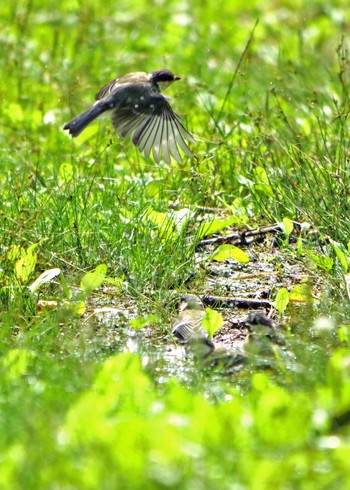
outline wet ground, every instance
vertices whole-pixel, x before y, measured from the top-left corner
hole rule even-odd
[[[233,353],[234,361],[227,371],[237,372],[241,364],[239,356],[244,350],[244,346],[251,331],[245,320],[255,312],[262,315],[270,320],[278,334],[284,335],[288,317],[284,316],[282,320],[272,304],[278,290],[284,287],[290,291],[295,285],[306,283],[312,287],[313,294],[317,295],[321,288],[320,277],[305,268],[305,262],[298,260],[296,251],[293,245],[281,247],[275,233],[266,233],[242,247],[250,258],[249,263],[240,264],[233,260],[221,262],[210,261],[210,254],[218,244],[209,243],[199,247],[196,257],[197,264],[205,278],[200,289],[188,291],[200,296],[204,304],[220,312],[224,319],[224,323],[213,339],[219,351]],[[116,299],[112,289],[105,288],[104,294],[90,304],[82,322],[82,333],[91,349],[105,354],[124,350],[141,353],[145,366],[151,369],[160,382],[174,375],[188,379],[188,374],[198,362],[198,357],[183,346],[179,345],[171,334],[173,317],[167,324],[156,322],[141,329],[136,329],[130,326],[129,322],[140,315],[137,301]],[[208,361],[208,365],[222,364],[221,370],[226,370],[225,363]],[[177,314],[174,307],[174,319]],[[174,291],[174,306],[176,300]],[[204,364],[201,358],[200,365]]]

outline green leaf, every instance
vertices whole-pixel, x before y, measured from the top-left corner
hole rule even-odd
[[[270,185],[262,184],[258,184],[254,185],[254,190],[258,192],[259,194],[264,195],[268,197],[274,197],[274,193],[272,188]]]
[[[215,219],[208,223],[201,223],[197,231],[197,238],[200,239],[204,237],[205,236],[211,235],[218,232],[227,227],[232,225],[236,220],[236,216],[232,216],[226,219]]]
[[[80,286],[85,295],[88,296],[92,291],[100,286],[103,282],[105,278],[107,271],[107,267],[105,264],[101,264],[93,270],[89,272],[83,277],[81,281]]]
[[[6,377],[8,379],[19,379],[23,378],[23,375],[27,373],[30,362],[35,358],[35,354],[24,348],[19,349],[12,349],[6,353],[2,360],[2,364],[5,369]]]
[[[303,246],[303,241],[302,237],[298,237],[297,242],[297,249],[299,254],[302,255],[304,251]]]
[[[159,237],[163,240],[167,240],[173,238],[178,235],[176,231],[174,220],[165,213],[159,212],[151,209],[146,212],[145,218],[156,226]]]
[[[130,326],[136,329],[140,329],[159,323],[159,318],[155,315],[150,314],[150,315],[145,316],[134,319],[129,321]]]
[[[289,237],[293,231],[294,227],[294,225],[293,221],[286,217],[281,220],[283,221],[278,223],[281,228],[285,234],[287,239],[289,239]]]
[[[25,255],[25,249],[22,247],[18,245],[12,245],[8,250],[6,254],[8,260],[9,260],[12,262],[20,258],[24,253]]]
[[[33,252],[38,245],[37,243],[30,246],[26,251],[22,251],[23,255],[20,259],[16,261],[15,266],[15,273],[17,277],[21,282],[25,283],[28,279],[31,273],[34,271],[37,260],[37,254]]]
[[[309,285],[307,284],[300,284],[293,287],[289,294],[289,300],[295,302],[310,302],[312,299],[311,290]]]
[[[72,301],[65,301],[64,304],[73,314],[80,316],[84,314],[86,310],[85,300],[74,300]]]
[[[222,327],[223,323],[223,318],[221,314],[214,310],[210,308],[206,308],[205,310],[205,314],[202,320],[202,324],[203,328],[208,332],[209,338],[212,338],[216,331],[220,329]]]
[[[64,162],[60,165],[59,170],[59,177],[61,181],[66,183],[72,180],[74,176],[74,170],[73,165],[69,162]]]
[[[346,254],[342,249],[342,247],[340,243],[333,241],[335,240],[330,240],[330,242],[337,257],[339,261],[344,273],[347,274],[349,266],[348,258]]]
[[[18,103],[12,102],[5,107],[4,112],[9,117],[12,122],[18,123],[23,122],[25,117],[24,113],[22,108]]]
[[[145,195],[149,196],[151,198],[157,198],[164,188],[164,180],[162,179],[154,179],[146,185],[144,189]]]
[[[221,262],[228,259],[233,259],[240,263],[248,263],[250,260],[248,256],[244,251],[237,247],[229,244],[225,244],[220,246],[211,254],[210,259]]]
[[[273,303],[273,305],[278,312],[282,315],[287,306],[289,302],[289,293],[287,289],[285,288],[281,288],[278,292]]]
[[[55,268],[44,271],[29,287],[29,290],[33,293],[40,287],[44,284],[50,282],[53,278],[58,276],[60,274],[61,270],[58,268]]]
[[[258,181],[258,183],[263,184],[270,185],[268,175],[264,167],[260,166],[258,166],[254,168],[253,172],[256,177]]]
[[[328,272],[331,271],[334,265],[334,263],[333,258],[318,254],[315,254],[311,251],[307,251],[307,254],[310,259],[319,267],[323,270]]]

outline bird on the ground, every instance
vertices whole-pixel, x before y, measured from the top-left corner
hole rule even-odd
[[[193,347],[195,346],[197,356],[204,357],[214,349],[214,343],[209,339],[208,334],[202,326],[202,322],[205,312],[203,304],[200,298],[193,294],[186,294],[180,299],[179,308],[179,315],[173,326],[172,332],[181,344],[187,344]]]
[[[161,69],[148,74],[144,72],[129,73],[105,85],[96,95],[96,101],[92,107],[74,118],[66,124],[63,129],[68,131],[74,137],[78,136],[89,124],[102,114],[108,113],[116,132],[122,137],[131,136],[133,143],[148,159],[152,151],[154,160],[158,163],[162,159],[169,163],[172,157],[181,164],[182,158],[179,149],[190,157],[194,157],[185,140],[195,144],[196,141],[183,125],[180,118],[172,109],[167,98],[160,92],[180,78],[167,69]]]
[[[190,348],[191,353],[199,360],[204,367],[214,367],[223,369],[226,373],[231,373],[241,368],[245,361],[246,357],[243,352],[237,349],[228,349],[222,345],[213,342],[209,337],[207,332],[202,326],[202,322],[205,312],[203,304],[201,300],[198,296],[191,294],[187,294],[181,298],[179,305],[179,315],[174,324],[172,332],[177,338],[179,342]]]
[[[285,339],[278,333],[272,320],[260,311],[253,311],[248,316],[244,323],[249,330],[249,332],[244,342],[243,351],[252,358],[256,358],[267,357],[276,355],[276,349],[285,344]]]
[[[188,343],[191,339],[196,338],[208,337],[207,333],[202,326],[202,321],[205,313],[203,304],[200,298],[193,294],[185,294],[180,300],[178,308],[179,312],[179,315],[173,326],[172,333],[176,336],[180,343]]]

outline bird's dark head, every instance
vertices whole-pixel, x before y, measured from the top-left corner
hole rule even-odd
[[[202,302],[198,296],[192,294],[188,294],[183,296],[180,300],[179,306],[179,310],[180,312],[186,310],[204,310],[204,308]]]
[[[171,84],[175,81],[180,80],[181,78],[177,76],[175,76],[172,72],[168,70],[162,69],[163,70],[159,70],[152,72],[149,76],[149,81],[154,84],[158,86],[161,91],[168,87]]]

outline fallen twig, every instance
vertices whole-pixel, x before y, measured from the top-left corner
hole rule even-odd
[[[263,299],[251,298],[235,297],[231,297],[209,296],[205,295],[202,298],[203,303],[207,306],[211,306],[229,308],[255,309],[258,308],[272,308],[272,302],[268,300]]]
[[[196,247],[198,248],[210,245],[216,245],[226,243],[237,245],[247,245],[251,243],[258,237],[265,234],[272,233],[276,233],[282,230],[280,226],[277,222],[276,224],[266,227],[259,228],[254,230],[246,230],[239,233],[235,233],[230,235],[224,236],[219,236],[214,238],[201,240]]]

